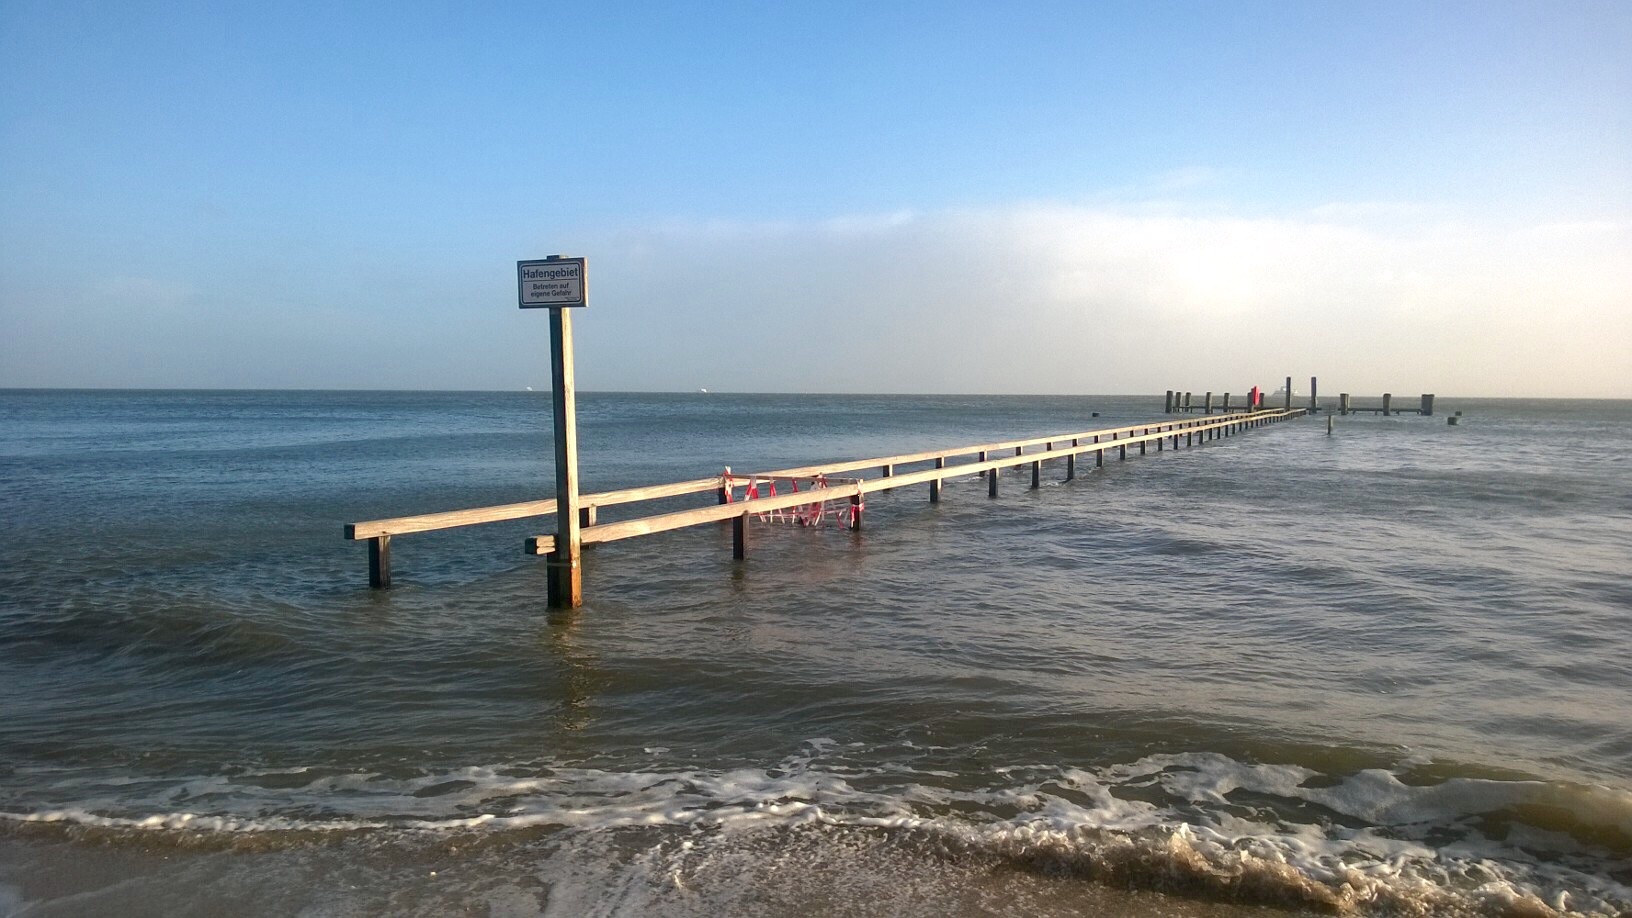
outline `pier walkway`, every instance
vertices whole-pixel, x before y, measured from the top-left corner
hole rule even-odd
[[[1040,487],[1044,462],[1064,463],[1066,480],[1077,478],[1080,457],[1090,456],[1095,468],[1103,466],[1108,450],[1118,461],[1127,460],[1130,448],[1140,453],[1196,446],[1304,415],[1307,409],[1283,408],[1192,419],[1157,421],[1088,431],[747,474],[731,473],[679,482],[580,495],[579,525],[582,545],[610,542],[714,522],[732,521],[734,528],[734,558],[745,558],[750,521],[785,515],[816,522],[828,515],[859,531],[865,494],[927,484],[930,502],[939,502],[946,479],[977,475],[986,479],[989,497],[998,497],[1002,470],[1029,466],[1031,488]],[[344,539],[368,542],[370,586],[390,587],[390,549],[393,536],[556,514],[557,500],[542,500],[344,524]],[[605,523],[597,522],[598,508],[692,495],[713,494],[713,505]],[[525,553],[546,556],[555,550],[555,536],[541,535],[525,539]],[[872,477],[836,477],[859,472],[876,472]],[[759,483],[768,483],[773,494],[758,494]],[[749,486],[747,499],[736,499],[736,490]],[[777,483],[790,490],[775,494]],[[835,502],[839,512],[828,513]]]

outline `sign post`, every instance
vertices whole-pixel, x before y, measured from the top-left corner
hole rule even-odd
[[[574,371],[570,308],[587,306],[586,259],[552,256],[547,259],[517,262],[520,308],[549,308],[550,316],[553,404],[553,425],[556,483],[556,533],[554,550],[546,557],[549,607],[564,609],[578,608],[582,603],[581,550]]]

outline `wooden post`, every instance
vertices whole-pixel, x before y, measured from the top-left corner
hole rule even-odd
[[[1332,436],[1335,420],[1335,419],[1332,415],[1328,414],[1327,436]]]
[[[1210,415],[1213,407],[1212,392],[1210,391],[1205,393],[1205,406],[1204,413]]]
[[[1164,414],[1172,414],[1174,407],[1174,394],[1173,390],[1167,390],[1164,405]]]
[[[862,528],[863,502],[863,497],[859,494],[851,496],[850,501],[852,510],[850,527],[851,531],[858,531]]]
[[[1227,392],[1223,394],[1222,409],[1223,413],[1228,414],[1230,409],[1230,393]]]
[[[750,512],[745,512],[732,518],[733,534],[733,560],[745,560],[749,541]]]
[[[371,588],[389,588],[391,584],[390,559],[390,535],[384,535],[368,539],[369,573]]]
[[[990,470],[988,475],[989,497],[994,498],[998,496],[999,484],[999,470],[995,468]]]
[[[984,450],[978,452],[978,462],[984,462],[988,460],[988,452]],[[982,477],[987,477],[987,471],[983,470],[978,474]]]
[[[1317,387],[1318,379],[1312,375],[1310,385],[1310,413],[1318,412]]]
[[[1421,395],[1421,405],[1420,414],[1424,416],[1432,416],[1434,403],[1435,395],[1426,393]]]
[[[1077,453],[1073,453],[1067,457],[1067,469],[1066,480],[1074,480],[1076,476]],[[1073,448],[1080,446],[1079,438],[1073,438],[1071,444]]]
[[[1391,411],[1391,393],[1384,393],[1382,399],[1382,415],[1386,417],[1390,415]]]
[[[1192,393],[1188,391],[1184,393],[1184,409],[1187,413],[1191,410],[1192,404],[1192,398],[1191,400]]]
[[[561,609],[578,608],[582,603],[581,539],[578,506],[578,483],[574,367],[571,327],[571,308],[550,307],[554,423],[553,427],[556,477],[556,541],[554,549],[547,559],[549,607]]]
[[[579,508],[580,528],[587,528],[596,524],[597,516],[597,508],[593,505]]]
[[[1339,400],[1339,413],[1345,416],[1349,413],[1350,407],[1350,395],[1347,393],[1340,393]]]
[[[939,477],[930,481],[930,493],[929,500],[933,503],[940,503],[943,480]],[[937,469],[945,469],[945,457],[936,457],[934,461],[934,467]]]
[[[1031,488],[1035,490],[1040,488],[1041,476],[1041,460],[1031,463],[1032,479]]]
[[[1286,410],[1290,410],[1292,401],[1292,377],[1285,377],[1285,383],[1283,407]]]
[[[894,466],[890,464],[886,464],[881,467],[881,477],[893,477],[893,470]]]

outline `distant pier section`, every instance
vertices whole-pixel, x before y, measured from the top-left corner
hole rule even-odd
[[[1198,394],[1190,391],[1166,390],[1165,414],[1250,412],[1278,402],[1282,410],[1291,410],[1295,397],[1301,401],[1302,397],[1294,395],[1291,377],[1287,377],[1282,390],[1255,403],[1250,396],[1224,392],[1216,398],[1212,390]],[[1369,413],[1385,416],[1409,414],[1423,416],[1434,416],[1435,394],[1423,393],[1416,405],[1395,403],[1392,393],[1383,393],[1377,403],[1357,404],[1349,393],[1340,393],[1335,411],[1341,415]],[[1307,413],[1333,410],[1330,406],[1322,407],[1318,399],[1318,379],[1311,376],[1306,408]]]
[[[1414,406],[1394,404],[1392,393],[1382,394],[1379,404],[1356,405],[1348,392],[1339,395],[1338,413],[1342,415],[1366,413],[1379,414],[1383,416],[1406,414],[1413,414],[1423,416],[1433,416],[1435,395],[1430,393],[1421,394],[1419,404]]]

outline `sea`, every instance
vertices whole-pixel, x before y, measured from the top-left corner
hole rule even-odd
[[[544,562],[521,549],[550,519],[525,519],[394,538],[392,589],[369,589],[365,544],[342,539],[344,523],[553,497],[549,392],[127,391],[0,390],[0,915],[965,916],[1629,916],[1632,896],[1632,402],[1438,398],[1435,416],[1310,416],[1183,448],[1044,467],[1039,489],[1024,471],[1005,473],[995,499],[976,475],[958,476],[932,504],[925,484],[867,495],[862,528],[756,521],[747,559],[733,561],[731,526],[715,523],[586,549],[581,609],[549,610]],[[1161,396],[923,396],[580,393],[577,408],[586,492],[1083,431],[1163,419]],[[705,494],[602,509],[602,523],[713,502]]]

